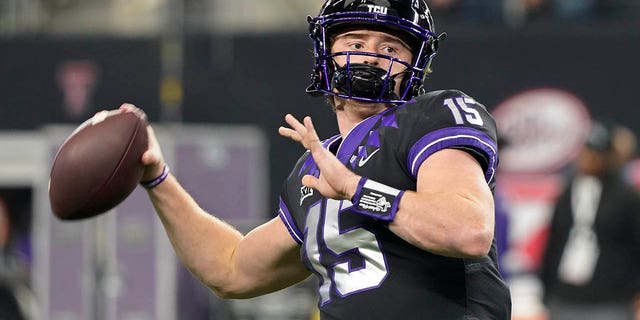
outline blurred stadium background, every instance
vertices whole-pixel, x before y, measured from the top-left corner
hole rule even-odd
[[[309,319],[316,299],[310,282],[261,298],[242,301],[219,301],[179,266],[144,194],[138,190],[114,212],[90,221],[68,224],[54,220],[48,206],[47,182],[52,156],[73,128],[99,110],[116,108],[125,101],[143,108],[154,122],[174,171],[205,208],[218,214],[244,231],[275,215],[280,184],[303,149],[276,134],[285,114],[312,115],[321,135],[327,137],[338,129],[328,105],[303,93],[311,74],[311,47],[307,37],[306,15],[316,15],[322,0],[0,0],[0,276],[10,280],[29,319],[75,320],[84,319],[152,320],[161,319]],[[502,132],[511,142],[503,151],[500,191],[506,200],[507,213],[501,261],[514,295],[514,319],[542,319],[535,276],[550,206],[562,182],[563,168],[570,162],[591,116],[608,117],[640,133],[636,90],[640,51],[640,2],[636,0],[429,0],[438,30],[449,33],[434,64],[435,72],[427,82],[429,89],[457,88],[471,94],[495,114]],[[636,163],[629,163],[629,178],[637,182]]]

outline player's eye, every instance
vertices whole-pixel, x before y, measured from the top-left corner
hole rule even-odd
[[[397,53],[397,51],[394,47],[388,46],[387,46],[383,48],[383,52],[387,53],[388,54],[392,54]]]
[[[364,45],[361,43],[353,43],[349,46],[352,48],[356,50],[359,50],[360,51],[364,49]]]

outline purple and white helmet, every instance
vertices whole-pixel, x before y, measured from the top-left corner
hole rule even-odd
[[[424,0],[327,0],[317,17],[309,17],[309,35],[314,43],[314,69],[312,75],[312,82],[306,92],[314,96],[332,95],[361,101],[398,104],[404,103],[424,92],[423,83],[431,62],[437,51],[439,42],[443,39],[445,34],[439,36],[435,34],[433,21],[429,8]],[[357,28],[361,26],[377,31],[381,31],[396,35],[410,46],[413,56],[413,61],[405,61],[381,54],[355,51],[343,52],[330,52],[332,37],[349,28]],[[374,56],[390,60],[389,66],[386,70],[366,64],[350,63],[352,55],[361,55]],[[402,64],[406,69],[403,73],[400,96],[394,92],[397,74],[390,74],[393,64]],[[343,66],[338,66],[333,59],[338,56],[345,56],[347,63]]]

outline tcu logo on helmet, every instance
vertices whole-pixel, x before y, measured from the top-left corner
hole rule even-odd
[[[382,6],[374,5],[367,5],[369,12],[387,14],[388,8]]]

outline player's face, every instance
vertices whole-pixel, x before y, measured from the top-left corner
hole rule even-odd
[[[406,62],[412,62],[412,56],[411,50],[407,44],[399,38],[393,35],[383,32],[364,29],[358,29],[345,32],[338,35],[333,39],[331,51],[335,53],[338,52],[359,52],[374,53],[399,59]],[[359,55],[351,55],[350,59],[350,63],[361,63],[368,64],[386,70],[390,67],[391,60],[385,58],[379,57]],[[392,75],[398,74],[405,70],[405,66],[399,63],[393,63],[391,71]],[[347,58],[344,54],[335,57],[335,62],[340,66],[345,66]],[[396,92],[399,92],[402,74],[395,78],[397,85]]]

